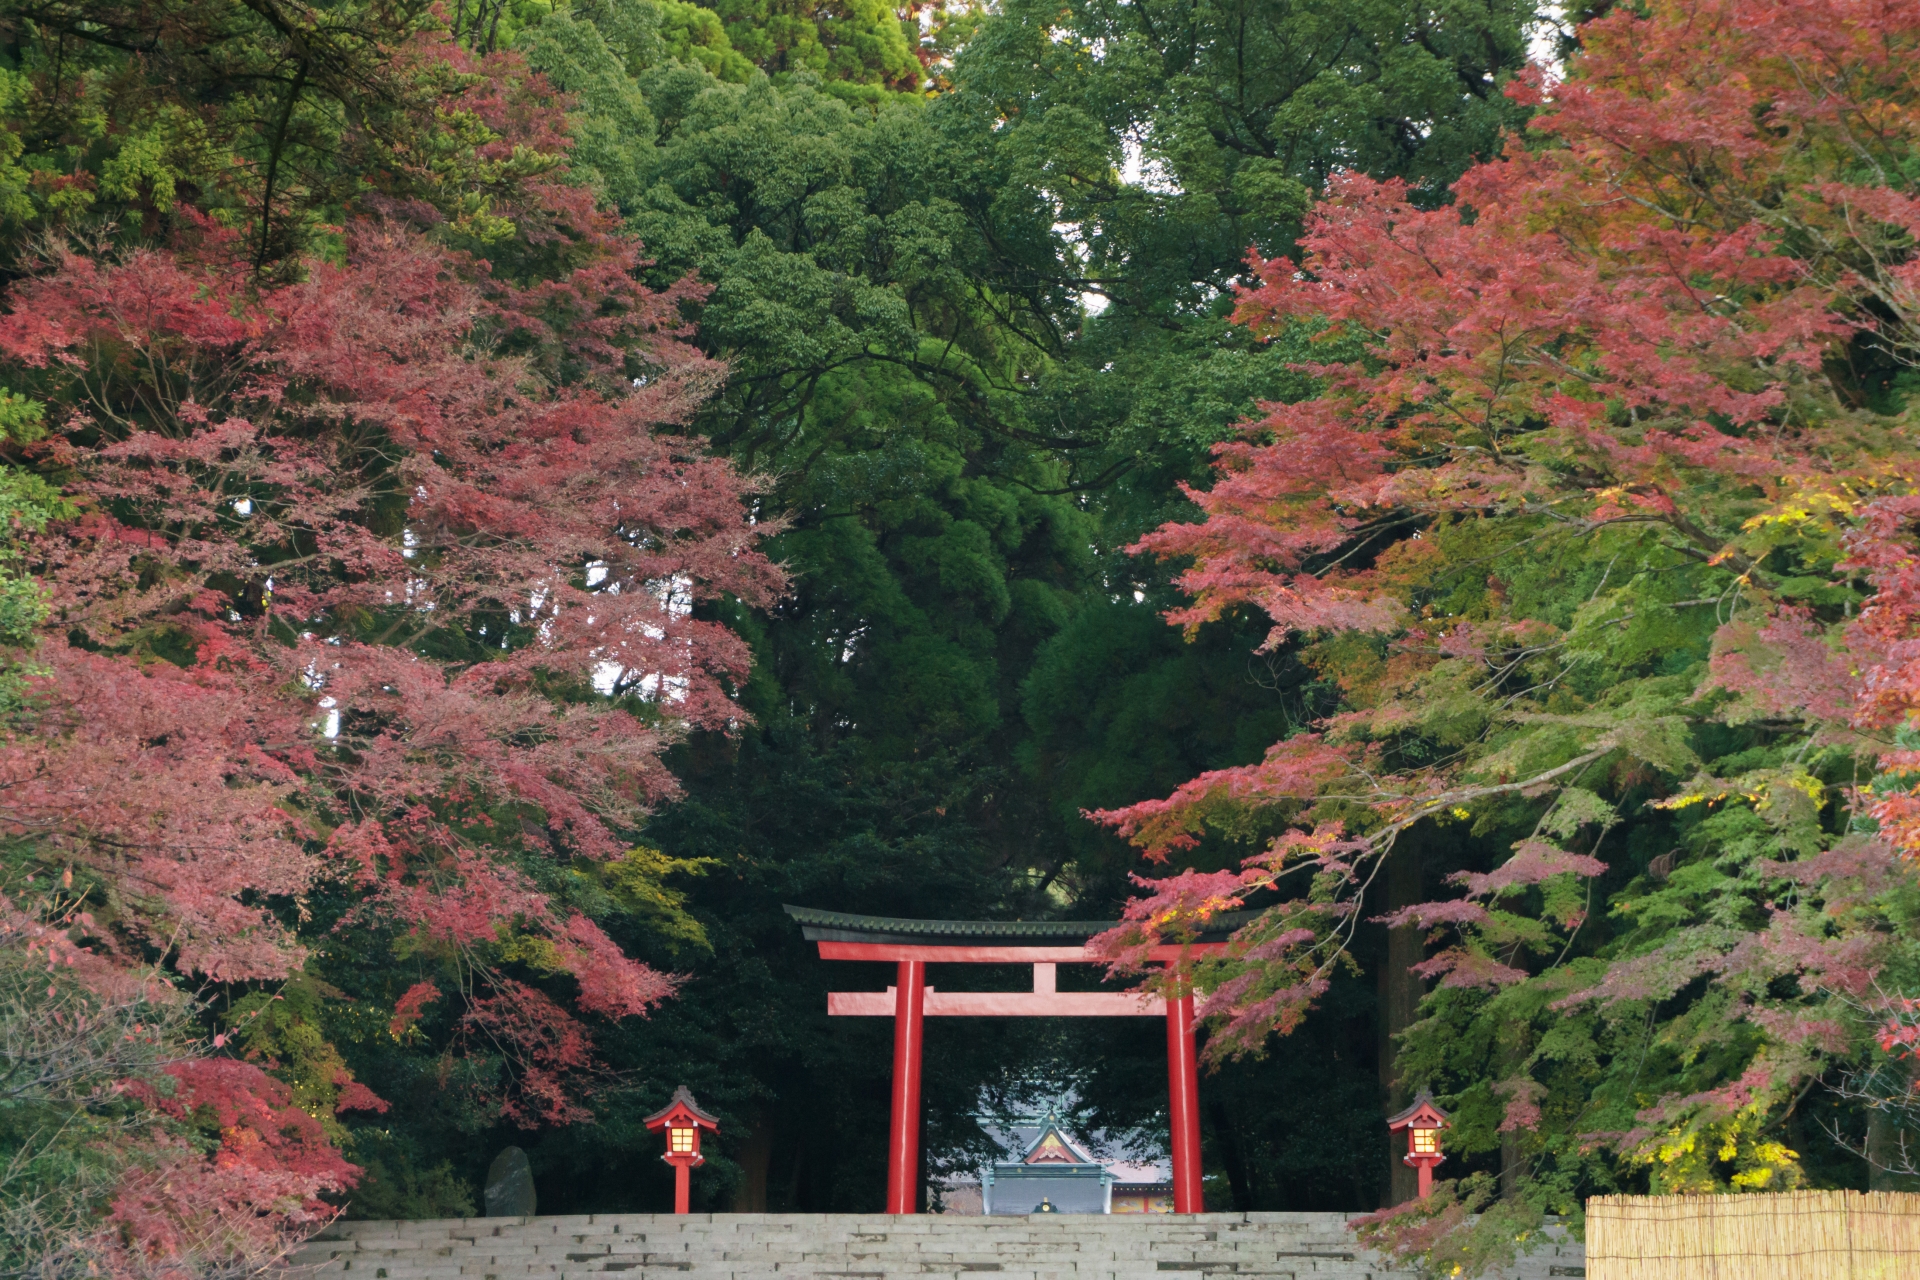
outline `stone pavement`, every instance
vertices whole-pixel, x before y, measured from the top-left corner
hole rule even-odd
[[[1412,1277],[1358,1247],[1341,1213],[1270,1213],[1180,1215],[1031,1215],[1022,1217],[759,1214],[630,1214],[419,1221],[338,1222],[311,1241],[292,1260],[318,1280],[580,1280],[620,1272],[623,1280],[745,1280],[754,1276],[787,1280],[890,1280],[894,1277],[1017,1280],[1197,1280],[1201,1277],[1257,1276],[1269,1280],[1358,1280],[1362,1277]],[[1583,1250],[1554,1232],[1508,1274],[1512,1280],[1584,1275]]]

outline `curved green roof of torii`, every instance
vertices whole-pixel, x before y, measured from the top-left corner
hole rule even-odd
[[[994,945],[1072,945],[1118,926],[1118,921],[982,921],[918,919],[867,916],[788,905],[783,909],[801,925],[806,941],[869,942],[941,946]],[[1195,940],[1221,941],[1257,914],[1243,911],[1218,914]]]

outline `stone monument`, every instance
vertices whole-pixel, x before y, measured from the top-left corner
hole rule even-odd
[[[489,1217],[530,1217],[536,1213],[536,1192],[529,1161],[524,1151],[516,1146],[508,1146],[501,1151],[489,1168],[484,1192],[485,1215]]]

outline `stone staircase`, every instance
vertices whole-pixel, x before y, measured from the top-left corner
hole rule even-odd
[[[1358,1280],[1362,1277],[1410,1277],[1357,1246],[1342,1214],[1272,1212],[1183,1215],[1040,1215],[996,1217],[946,1215],[646,1214],[337,1223],[307,1243],[292,1261],[317,1280],[573,1280],[624,1272],[620,1280],[747,1280],[750,1276],[802,1280],[890,1280],[894,1277],[1015,1280],[1199,1280],[1203,1277],[1261,1276],[1264,1280]],[[1583,1250],[1553,1229],[1537,1250],[1507,1273],[1512,1280],[1584,1275]]]

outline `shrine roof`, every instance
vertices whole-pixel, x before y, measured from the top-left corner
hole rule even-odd
[[[806,941],[858,942],[964,946],[997,943],[1023,943],[1031,945],[1083,943],[1096,934],[1118,927],[1118,921],[984,921],[913,919],[866,916],[787,905],[783,909],[802,926]],[[1254,912],[1229,912],[1215,916],[1198,941],[1221,941],[1253,917]]]
[[[1111,1143],[1104,1131],[1092,1131],[1083,1138],[1069,1133],[1057,1116],[1029,1117],[1008,1122],[984,1116],[974,1117],[999,1147],[1014,1153],[1012,1158],[999,1158],[973,1172],[977,1178],[985,1174],[996,1180],[1024,1176],[1071,1176],[1065,1171],[1099,1169],[1113,1180],[1116,1193],[1169,1192],[1172,1186],[1170,1159],[1164,1154]],[[1084,1163],[1028,1164],[1025,1160],[1050,1132],[1058,1132]]]
[[[1071,1137],[1061,1125],[1057,1117],[1050,1113],[1043,1122],[1035,1136],[1026,1141],[1017,1163],[1023,1165],[1054,1163],[1077,1165],[1096,1164],[1094,1157]],[[1046,1145],[1048,1137],[1057,1138],[1057,1144],[1049,1149]]]

